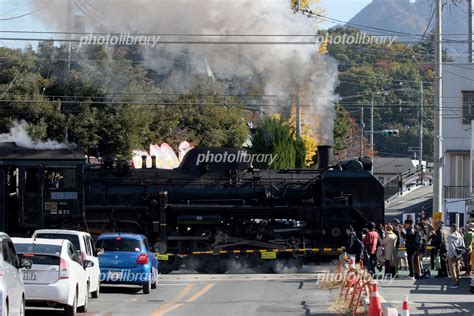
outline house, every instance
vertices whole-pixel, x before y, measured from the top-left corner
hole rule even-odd
[[[453,223],[458,213],[460,217],[459,220],[460,224],[465,224],[467,213],[471,212],[470,199],[470,186],[472,182],[471,168],[470,165],[472,160],[471,153],[471,142],[472,126],[471,121],[474,120],[474,64],[470,63],[463,64],[443,64],[443,105],[442,124],[443,152],[444,163],[443,170],[443,178],[445,219],[449,222]]]
[[[376,178],[383,184],[389,180],[394,178],[403,173],[413,169],[414,165],[410,158],[390,157],[374,157],[373,162],[373,173]]]

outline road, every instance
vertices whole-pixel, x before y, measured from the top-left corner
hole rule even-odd
[[[132,288],[104,287],[99,299],[90,299],[89,312],[81,315],[154,315],[180,316],[189,315],[197,316],[220,315],[300,315],[304,316],[315,315],[329,315],[328,309],[333,295],[328,291],[317,287],[315,273],[281,274],[231,274],[209,275],[197,274],[187,271],[161,276],[158,288],[149,295],[145,295],[137,289]],[[44,311],[28,310],[26,315],[44,315]],[[48,312],[48,315],[61,315],[61,313]]]
[[[394,307],[400,309],[402,305],[402,301],[403,297],[408,295],[409,299],[410,315],[462,315],[470,316],[474,315],[474,294],[470,293],[468,277],[462,277],[459,288],[455,289],[451,288],[452,282],[450,278],[439,279],[433,277],[429,279],[413,280],[403,276],[392,281],[384,281],[380,282],[380,295]]]
[[[326,315],[339,315],[332,311],[339,290],[332,291],[320,288],[317,282],[319,276],[330,268],[329,264],[313,267],[309,273],[307,268],[300,273],[277,274],[244,273],[210,274],[197,274],[189,270],[184,270],[161,276],[158,287],[148,295],[143,295],[139,288],[127,287],[104,287],[99,299],[90,299],[89,313],[77,315],[133,315],[202,316],[217,315],[222,316],[243,315],[247,316],[260,315],[293,315],[297,316]],[[400,312],[403,297],[408,294],[410,303],[410,314],[415,315],[474,315],[474,295],[469,292],[469,278],[463,277],[461,281],[461,287],[457,289],[450,288],[451,280],[434,278],[418,280],[408,279],[404,270],[398,279],[379,281],[381,297]],[[52,315],[50,316],[62,315],[60,311],[56,312],[27,309],[27,316]]]

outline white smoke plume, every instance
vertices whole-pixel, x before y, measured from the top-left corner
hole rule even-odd
[[[51,149],[55,150],[60,149],[70,149],[75,147],[75,145],[60,143],[56,141],[52,140],[41,141],[35,142],[37,141],[32,140],[28,133],[27,128],[28,124],[24,121],[18,122],[14,121],[9,133],[0,134],[0,143],[13,142],[20,147],[34,149]]]
[[[264,109],[273,112],[288,112],[296,91],[296,83],[301,82],[303,117],[303,124],[310,126],[322,142],[332,143],[333,122],[335,115],[334,104],[337,100],[334,90],[337,84],[337,69],[335,61],[328,57],[321,56],[317,45],[276,44],[268,45],[217,44],[197,45],[193,44],[158,44],[154,47],[148,46],[144,48],[145,67],[152,69],[160,76],[166,79],[162,85],[163,91],[173,93],[187,93],[190,75],[201,75],[208,78],[210,69],[215,79],[226,84],[230,94],[246,92],[240,85],[251,82],[263,82],[265,94],[278,96],[266,99]],[[315,37],[302,37],[294,35],[314,35],[317,31],[314,19],[292,12],[289,0],[196,0],[192,1],[178,0],[72,0],[74,14],[82,15],[86,21],[86,32],[101,32],[143,34],[216,34],[223,35],[254,34],[293,35],[289,36],[255,37],[243,36],[192,37],[179,35],[169,36],[161,36],[160,41],[170,40],[179,41],[271,41],[283,42],[296,41],[314,41]],[[37,14],[45,25],[57,31],[66,31],[66,5],[68,1],[60,0],[36,0],[31,3],[37,9],[41,9]]]

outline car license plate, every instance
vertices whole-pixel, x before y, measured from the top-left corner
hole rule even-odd
[[[118,281],[122,279],[122,272],[109,272],[109,280],[114,281]]]
[[[23,280],[34,281],[38,279],[37,274],[35,273],[23,273]]]

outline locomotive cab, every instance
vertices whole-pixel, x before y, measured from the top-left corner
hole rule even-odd
[[[50,227],[66,227],[82,221],[84,205],[83,172],[85,164],[85,158],[83,152],[77,147],[68,147],[53,149],[25,148],[13,143],[0,143],[0,231],[24,234],[28,233],[35,229],[44,227],[45,223]]]

